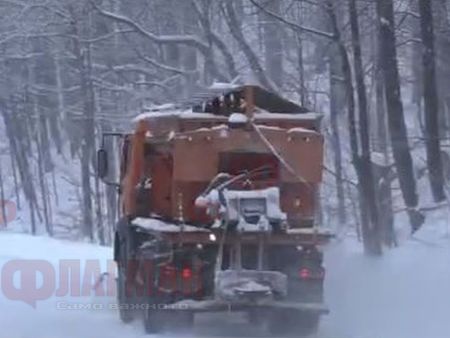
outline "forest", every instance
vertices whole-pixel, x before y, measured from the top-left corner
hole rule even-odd
[[[110,245],[118,208],[116,188],[102,184],[96,176],[95,152],[99,145],[102,132],[127,132],[132,118],[149,107],[186,101],[196,93],[218,83],[244,84],[252,82],[324,115],[322,128],[326,141],[325,179],[320,196],[320,224],[342,233],[352,229],[359,236],[367,253],[378,255],[385,249],[398,245],[396,228],[404,224],[412,234],[423,225],[430,212],[447,208],[450,173],[449,133],[450,121],[450,1],[444,0],[0,0],[0,200],[1,214],[6,215],[6,201],[12,200],[27,220],[30,233],[85,240],[103,245]],[[117,146],[111,142],[108,147],[114,150]],[[68,202],[72,208],[62,208]]]

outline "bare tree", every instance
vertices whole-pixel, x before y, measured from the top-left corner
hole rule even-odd
[[[6,211],[6,205],[4,188],[3,173],[1,163],[0,165],[0,213],[1,211],[0,218],[0,226],[3,227],[7,227],[8,223],[8,221]]]
[[[431,188],[435,201],[437,202],[445,200],[443,171],[442,167],[439,132],[439,111],[438,113],[439,101],[436,80],[435,52],[432,2],[425,0],[419,0],[420,22],[423,47],[423,55],[422,59],[423,63],[423,94],[425,106],[425,116],[427,161]]]
[[[277,86],[281,88],[283,81],[283,59],[282,55],[283,51],[283,37],[282,32],[279,26],[279,21],[272,16],[268,15],[266,12],[260,11],[259,16],[259,22],[263,33],[265,68],[269,77],[274,81]],[[273,1],[268,4],[268,10],[279,15],[282,3],[278,1]]]
[[[369,215],[370,223],[362,225],[364,241],[369,252],[376,254],[381,253],[381,235],[379,219],[378,205],[376,199],[375,185],[371,157],[370,132],[367,97],[362,58],[360,31],[358,20],[358,14],[356,4],[356,0],[349,0],[349,12],[353,51],[353,57],[358,100],[359,118],[359,130],[361,146],[361,154],[358,159],[358,163],[355,163],[356,169],[359,173],[361,188],[363,192],[364,203]]]
[[[376,1],[377,14],[380,25],[380,41],[379,48],[383,74],[385,94],[387,104],[388,124],[392,148],[400,186],[405,203],[408,208],[412,230],[415,231],[423,224],[423,217],[417,210],[418,202],[418,198],[413,168],[413,163],[408,142],[408,135],[405,123],[403,107],[400,88],[400,81],[398,67],[393,1],[392,0]]]
[[[261,85],[270,90],[275,91],[274,87],[268,77],[267,77],[259,59],[249,44],[246,40],[244,35],[240,27],[241,26],[236,15],[234,7],[232,1],[228,1],[224,3],[224,12],[226,16],[228,26],[232,35],[237,42],[240,48],[244,54],[254,75],[259,81]]]

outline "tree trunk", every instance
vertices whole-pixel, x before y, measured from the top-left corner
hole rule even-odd
[[[374,254],[380,254],[381,250],[380,229],[378,207],[374,185],[374,178],[371,160],[370,134],[370,130],[367,106],[367,98],[362,59],[358,18],[356,4],[356,0],[349,0],[349,11],[352,41],[353,51],[353,57],[359,109],[359,128],[361,147],[361,153],[358,164],[362,167],[356,169],[360,172],[361,181],[360,182],[363,193],[365,207],[370,218],[370,224],[362,224],[362,234],[365,245],[369,253]]]
[[[262,86],[271,91],[276,92],[271,83],[271,82],[266,75],[263,68],[260,63],[258,58],[246,40],[244,36],[239,23],[237,19],[236,15],[232,1],[227,1],[224,3],[228,26],[231,34],[238,44],[246,58],[253,73]]]
[[[39,178],[39,182],[41,193],[41,197],[43,210],[44,220],[44,224],[48,235],[52,237],[53,235],[53,228],[50,223],[49,218],[49,208],[47,196],[48,194],[48,189],[47,184],[45,178],[45,173],[43,167],[44,163],[42,145],[40,139],[40,134],[36,135],[37,157],[38,172]]]
[[[23,122],[17,122],[18,116],[16,109],[13,112],[13,107],[17,107],[11,103],[1,110],[11,151],[13,153],[19,174],[20,179],[22,183],[22,189],[29,206],[32,224],[31,225],[31,230],[32,234],[36,234],[36,220],[35,218],[36,214],[40,217],[37,207],[37,203],[35,191],[29,164],[26,149],[26,143]]]
[[[331,0],[327,0],[326,5],[327,3],[326,11],[329,17],[331,29],[334,36],[333,42],[336,47],[336,51],[341,67],[341,73],[343,78],[343,82],[345,86],[345,93],[347,108],[348,127],[349,129],[350,145],[352,158],[356,173],[358,176],[358,192],[362,198],[362,193],[358,168],[359,158],[358,142],[355,117],[355,103],[353,93],[354,92],[352,78],[352,73],[349,58],[344,44],[342,40],[341,33],[338,24],[335,5]],[[367,219],[364,204],[360,202],[361,208],[361,224],[367,223]]]
[[[302,36],[300,33],[297,33],[297,48],[299,76],[299,90],[300,102],[303,107],[306,107],[307,103],[307,97],[305,81],[305,77],[304,56],[304,52]]]
[[[391,166],[389,152],[388,135],[386,119],[386,105],[384,91],[384,83],[381,69],[380,54],[378,51],[379,47],[377,42],[375,61],[376,66],[375,75],[375,98],[376,128],[374,149],[383,156],[384,162],[384,166],[374,166],[374,173],[377,192],[378,190],[378,207],[380,219],[379,219],[382,230],[382,236],[385,244],[389,247],[396,245],[396,236],[394,230],[394,224],[393,203],[391,187]]]
[[[432,8],[432,2],[428,0],[419,0],[420,23],[423,47],[423,82],[424,88],[423,93],[425,109],[425,119],[427,162],[432,193],[435,201],[439,202],[445,199],[443,173],[440,149],[439,128],[439,117],[438,110],[439,104],[438,93],[436,85],[435,52],[434,43],[434,34]]]
[[[102,203],[102,197],[100,185],[100,179],[96,175],[95,182],[95,190],[96,210],[97,232],[98,242],[99,240],[100,245],[106,245],[105,232],[104,223],[103,225]]]
[[[407,207],[413,232],[419,229],[423,222],[423,216],[419,214],[416,209],[418,204],[418,198],[413,168],[413,163],[409,148],[407,132],[404,117],[400,88],[400,82],[397,61],[396,41],[393,4],[392,0],[376,1],[377,14],[380,25],[380,30],[379,34],[381,59],[383,68],[383,77],[385,81],[384,87],[387,106],[388,120],[388,124],[395,163],[403,198]]]
[[[441,137],[448,137],[450,134],[447,128],[442,128],[450,123],[450,94],[448,88],[450,88],[450,62],[449,58],[450,52],[450,38],[449,34],[450,30],[450,21],[448,9],[449,4],[448,4],[447,0],[438,0],[432,2],[433,8],[433,21],[435,40],[435,50],[436,78],[439,101],[439,120],[447,122],[444,124],[440,123],[440,129]]]
[[[13,177],[14,187],[15,194],[16,200],[16,206],[18,210],[21,210],[21,200],[19,188],[19,184],[17,175],[16,166],[16,160],[14,156],[14,154],[10,148],[10,153],[11,169]]]
[[[105,189],[106,193],[106,198],[107,214],[107,224],[108,222],[107,234],[112,229],[118,218],[118,194],[117,187],[110,185],[106,185]],[[119,148],[116,141],[112,138],[106,138],[105,140],[104,147],[108,154],[109,159],[109,163],[114,164],[118,162],[119,160],[116,155],[119,153]],[[120,180],[118,173],[117,167],[116,165],[112,165],[108,168],[110,180],[114,182],[119,182]],[[109,124],[105,124],[103,130],[105,132],[113,132],[114,130]]]
[[[60,123],[60,127],[63,127],[62,130],[67,130],[72,127],[68,123],[67,114],[64,95],[63,90],[64,86],[62,74],[62,67],[61,65],[62,61],[59,53],[54,57],[55,77],[56,86],[57,106],[59,119]],[[63,143],[61,139],[61,148]]]
[[[8,223],[8,216],[6,212],[6,208],[5,205],[6,205],[4,189],[3,179],[2,166],[0,161],[0,228],[4,227],[5,228],[7,227]]]
[[[342,78],[341,65],[340,58],[335,56],[339,53],[337,46],[334,42],[330,48],[329,80],[330,86],[330,116],[331,134],[333,153],[335,175],[336,193],[338,212],[338,218],[339,226],[343,226],[346,222],[345,197],[343,182],[342,165],[342,161],[341,138],[339,129],[338,118],[340,111],[344,108],[340,101],[341,101],[341,91],[342,82],[338,79]]]
[[[277,86],[281,88],[283,81],[283,47],[282,32],[279,26],[279,21],[272,16],[260,10],[259,15],[259,24],[262,29],[263,36],[265,63],[265,68],[269,77]],[[273,1],[267,4],[267,8],[270,12],[278,14],[280,13],[280,1]]]
[[[412,37],[414,41],[411,45],[411,54],[412,80],[412,85],[411,102],[416,107],[416,111],[417,117],[414,119],[415,123],[415,128],[425,134],[425,129],[423,121],[422,101],[423,95],[423,89],[422,52],[422,44],[417,42],[421,37],[419,21],[412,17],[411,27],[411,31]],[[411,11],[418,13],[418,6],[417,1],[411,1]]]
[[[90,167],[92,154],[92,150],[95,145],[94,113],[95,107],[90,68],[90,48],[87,44],[82,46],[77,38],[74,39],[74,53],[77,60],[81,91],[81,97],[83,101],[83,137],[82,141],[80,162],[81,168],[82,194],[83,209],[82,212],[82,234],[93,242],[94,236],[94,230],[92,196],[92,191],[90,175]],[[74,36],[81,38],[79,31],[75,22],[73,28]],[[83,23],[84,29],[84,33],[89,30],[88,24]],[[87,36],[89,34],[82,34]]]
[[[88,144],[83,144],[81,150],[81,154],[80,163],[81,167],[82,195],[82,201],[83,205],[82,212],[82,233],[85,237],[90,239],[92,242],[93,238],[93,218],[92,195],[90,176],[90,152]]]

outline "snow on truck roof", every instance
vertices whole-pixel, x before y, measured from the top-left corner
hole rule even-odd
[[[209,119],[226,120],[228,117],[224,115],[218,115],[210,113],[193,112],[192,109],[185,110],[167,109],[168,110],[162,109],[164,110],[153,110],[140,114],[133,119],[134,123],[144,120],[159,118],[169,117],[185,119]],[[294,114],[272,113],[258,109],[253,116],[255,120],[270,120],[274,119],[281,120],[310,120],[314,121],[322,118],[322,114],[310,112],[308,113]]]
[[[242,102],[248,95],[252,95],[254,105],[256,110],[254,116],[255,120],[264,120],[268,119],[285,120],[304,120],[316,121],[321,119],[322,115],[311,112],[307,109],[296,103],[286,99],[261,87],[253,85],[237,85],[225,83],[215,83],[203,92],[195,94],[190,100],[178,105],[174,104],[166,104],[148,107],[143,114],[138,115],[134,120],[135,123],[142,120],[164,118],[168,117],[186,119],[195,119],[226,120],[231,114],[240,110]]]

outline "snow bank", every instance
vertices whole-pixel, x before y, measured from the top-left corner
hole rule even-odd
[[[50,261],[65,259],[78,259],[82,260],[97,259],[105,261],[112,258],[112,248],[99,246],[86,243],[81,243],[55,239],[43,236],[34,236],[6,231],[0,231],[0,259],[42,259]]]

